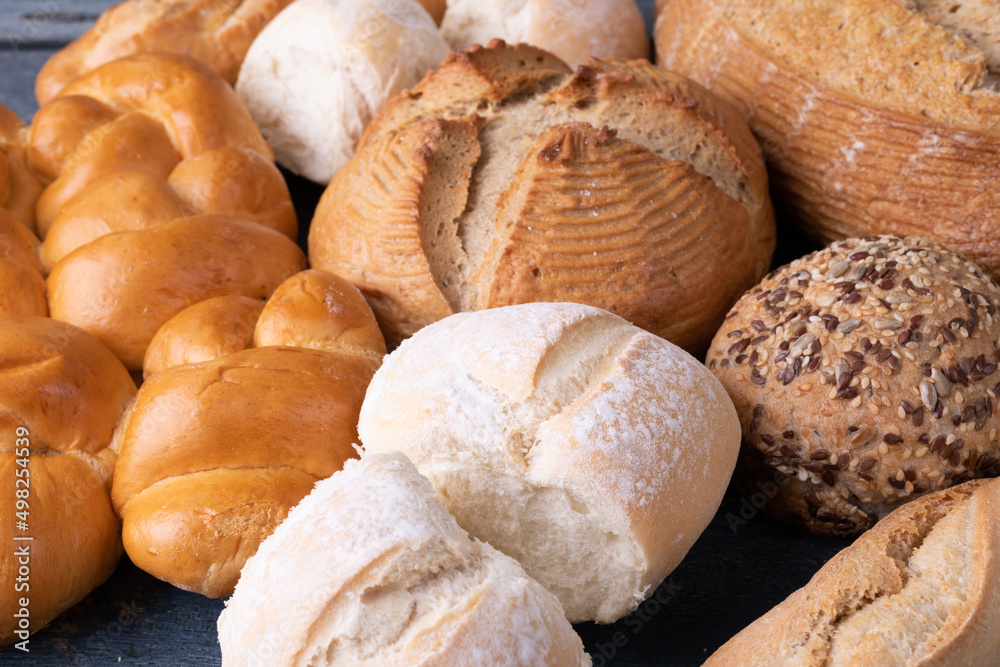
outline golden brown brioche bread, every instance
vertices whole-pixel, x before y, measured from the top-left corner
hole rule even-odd
[[[0,315],[0,474],[4,515],[0,520],[0,538],[9,550],[0,561],[0,580],[6,592],[0,596],[0,645],[28,638],[21,630],[37,631],[109,577],[121,553],[120,527],[108,497],[117,453],[109,447],[115,425],[137,390],[125,368],[100,342],[72,325],[44,318]],[[29,599],[29,626],[24,628],[16,617],[22,597]],[[27,583],[29,588],[16,588],[17,583]]]
[[[1000,388],[1000,316],[1000,285],[963,256],[936,243],[913,238],[871,237],[838,242],[777,270],[745,295],[734,307],[714,339],[706,362],[733,398],[742,424],[744,445],[735,480],[749,490],[759,483],[776,485],[777,493],[763,509],[774,515],[824,534],[850,534],[866,529],[897,506],[918,496],[978,476],[995,474],[1000,451],[1000,411],[993,411]]]
[[[650,58],[650,40],[641,11],[634,0],[449,0],[446,14],[441,26],[442,33],[453,49],[463,49],[473,44],[486,44],[496,37],[510,43],[526,43],[545,49],[571,65],[583,64],[589,58]]]
[[[808,583],[724,645],[705,663],[706,667],[741,667],[748,664],[763,667],[844,667],[857,665],[946,666],[993,667],[1000,649],[1000,480],[976,480],[920,498],[895,510],[855,542],[832,558]]]
[[[295,274],[279,286],[267,301],[234,295],[213,298],[190,306],[173,317],[160,328],[147,349],[143,367],[144,377],[169,367],[213,359],[252,347],[283,346],[305,347],[333,352],[341,351],[381,358],[386,352],[385,344],[371,310],[358,290],[346,280],[328,272],[312,269]]]
[[[0,314],[33,315],[43,317],[47,315],[46,289],[38,253],[39,241],[21,222],[4,209],[0,208]]]
[[[702,364],[676,346],[600,309],[576,304],[534,303],[455,315],[423,329],[389,355],[372,382],[361,411],[359,430],[366,453],[401,450],[434,484],[462,528],[519,561],[525,570],[559,598],[570,621],[613,622],[636,608],[678,564],[713,517],[729,481],[739,449],[740,431],[737,415],[723,387]]]
[[[171,368],[154,374],[145,382],[114,436],[119,456],[112,496],[115,509],[124,521],[124,546],[132,561],[151,574],[180,587],[214,597],[230,596],[244,562],[297,502],[311,490],[313,484],[339,470],[346,459],[353,457],[358,413],[367,385],[380,362],[379,357],[285,347],[266,347],[247,350],[209,361]]]
[[[32,231],[36,231],[35,218],[35,205],[42,191],[42,183],[28,166],[27,153],[28,130],[16,115],[5,106],[0,105],[0,210],[5,209],[13,215]]]
[[[235,592],[217,621],[224,665],[234,667],[325,667],[350,664],[356,667],[507,666],[589,667],[591,663],[555,597],[526,575],[517,562],[480,541],[470,539],[436,497],[434,489],[406,457],[398,453],[368,455],[360,462],[348,461],[344,470],[321,482],[292,511],[247,564]]]
[[[690,350],[704,350],[730,304],[766,271],[774,244],[774,225],[760,149],[739,115],[698,86],[640,61],[590,61],[574,73],[553,55],[526,45],[511,47],[499,41],[453,54],[415,88],[394,98],[369,126],[352,161],[337,173],[318,206],[308,240],[312,264],[350,279],[369,300],[388,341],[395,342],[452,313],[534,301],[577,301],[603,307]]]
[[[224,215],[255,222],[276,230],[293,239],[297,236],[297,221],[286,183],[272,163],[258,152],[252,150],[223,147],[181,161],[166,178],[143,171],[129,171],[110,173],[94,181],[61,208],[48,228],[41,256],[47,270],[75,249],[111,232],[141,229],[180,217],[204,214]]]
[[[266,298],[287,278],[304,268],[305,258],[298,246],[284,235],[255,223],[218,216],[203,215],[177,219],[145,229],[107,234],[67,255],[54,267],[47,280],[51,316],[74,324],[98,337],[132,370],[141,370],[146,349],[159,328],[172,317],[190,305],[213,297],[234,294],[259,299]]]
[[[666,0],[657,19],[656,40],[658,64],[703,84],[741,110],[768,153],[776,201],[789,210],[808,234],[823,241],[874,234],[901,234],[931,238],[957,248],[997,278],[1000,274],[1000,6],[996,0],[959,3],[940,0],[826,0],[756,3],[739,0]]]
[[[196,199],[211,199],[212,183],[218,183],[215,194],[238,206],[228,210],[203,202],[196,210],[235,215],[254,205],[243,203],[243,197],[255,198],[254,187],[225,185],[219,181],[246,178],[278,200],[262,207],[276,209],[280,221],[272,225],[285,231],[294,215],[282,177],[275,167],[246,156],[239,159],[231,151],[196,165],[178,166],[182,162],[220,148],[254,151],[270,161],[274,158],[256,125],[230,85],[203,64],[180,56],[164,54],[139,54],[109,63],[73,81],[53,100],[40,108],[30,130],[29,163],[47,184],[36,207],[40,236],[44,238],[54,218],[67,203],[101,178],[118,172],[142,171],[168,181],[176,170],[192,170],[175,189],[192,191]],[[201,196],[192,182],[202,181]],[[234,186],[239,196],[231,198]]]
[[[234,84],[245,53],[257,35],[291,0],[130,0],[106,9],[93,27],[72,43],[51,57],[42,68],[36,81],[35,91],[39,104],[44,104],[53,98],[73,80],[107,63],[136,53],[151,52],[177,53],[202,62],[217,72],[230,84]]]

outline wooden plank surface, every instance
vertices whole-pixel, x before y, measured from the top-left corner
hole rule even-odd
[[[720,644],[806,582],[821,564],[847,544],[842,540],[814,537],[780,525],[759,512],[750,501],[730,493],[712,523],[684,561],[649,600],[632,615],[612,625],[581,624],[577,626],[596,667],[682,666],[700,665]],[[125,558],[109,581],[30,640],[28,655],[10,646],[0,650],[0,665],[218,665],[221,660],[214,623],[224,603],[177,589],[140,571]],[[86,29],[107,5],[109,0],[0,0],[0,101],[27,120],[36,112],[32,80],[50,54]],[[289,175],[290,186],[304,229],[322,189]],[[810,246],[788,230],[782,230],[776,265],[804,253]],[[651,23],[653,0],[639,2]]]

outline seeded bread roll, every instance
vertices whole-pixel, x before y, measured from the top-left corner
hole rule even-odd
[[[35,206],[42,189],[42,184],[28,166],[27,153],[28,130],[16,115],[5,106],[0,105],[0,209],[5,209],[24,224],[30,231],[37,232],[35,221]]]
[[[33,315],[43,317],[48,314],[45,281],[41,272],[41,264],[38,253],[39,241],[21,222],[4,209],[0,208],[0,314]]]
[[[224,665],[235,667],[332,667],[336,665],[383,667],[426,667],[445,665],[487,667],[586,667],[591,663],[556,598],[531,579],[515,561],[482,542],[470,539],[441,504],[430,483],[399,453],[366,456],[362,462],[348,461],[343,471],[316,485],[247,564],[235,592],[217,621]]]
[[[115,432],[115,446],[119,453],[112,493],[114,509],[122,519],[125,551],[138,567],[175,586],[213,597],[230,596],[245,562],[315,482],[337,472],[348,458],[355,457],[356,423],[366,388],[381,360],[377,357],[290,347],[266,347],[246,350],[201,363],[178,366],[153,374],[143,385]]]
[[[724,389],[703,365],[674,345],[600,309],[576,304],[538,303],[459,314],[427,327],[391,353],[371,384],[361,412],[359,430],[366,452],[403,451],[437,487],[448,509],[468,532],[518,560],[526,571],[559,597],[570,621],[613,622],[636,608],[682,559],[718,509],[739,450],[739,423]]]
[[[36,81],[35,91],[39,104],[44,104],[54,97],[72,80],[109,62],[135,53],[164,52],[184,55],[204,63],[216,71],[231,85],[235,82],[244,56],[258,33],[292,0],[130,0],[111,7],[100,16],[93,27],[72,43],[51,57],[42,68]]]
[[[816,533],[847,535],[867,529],[902,502],[974,477],[997,474],[1000,418],[993,411],[1000,384],[997,365],[1000,360],[1000,287],[976,265],[937,243],[912,238],[870,237],[839,242],[775,271],[736,304],[713,341],[706,363],[726,387],[740,415],[745,442],[735,478],[751,488],[755,482],[776,482],[779,492],[764,509],[777,517],[803,524]]]
[[[487,44],[496,37],[510,43],[528,43],[546,50],[573,66],[582,64],[589,58],[650,58],[650,40],[641,11],[634,0],[449,0],[441,31],[453,49],[464,49],[474,44]]]
[[[367,129],[354,157],[332,180],[317,208],[308,239],[312,264],[350,279],[368,298],[388,341],[397,342],[449,314],[528,302],[579,302],[604,308],[691,351],[703,352],[731,304],[767,270],[774,244],[774,224],[760,148],[737,113],[691,82],[654,68],[644,60],[590,60],[573,73],[561,60],[536,48],[497,42],[455,53],[413,89],[393,98]]]
[[[929,495],[897,509],[829,561],[808,583],[736,636],[709,658],[704,667],[843,667],[866,665],[994,667],[1000,652],[1000,480],[976,480]]]
[[[295,274],[280,285],[267,301],[238,295],[228,295],[202,301],[183,310],[169,320],[158,330],[147,350],[143,365],[144,377],[169,367],[210,360],[252,347],[281,346],[307,347],[333,352],[343,351],[380,358],[386,353],[385,344],[371,310],[357,289],[345,280],[330,273],[313,269]]]
[[[766,150],[776,203],[808,234],[822,242],[876,234],[910,235],[933,239],[961,251],[996,278],[1000,277],[1000,4],[995,0],[772,0],[764,3],[741,0],[664,0],[655,24],[658,64],[697,81],[739,108]]]
[[[45,318],[0,315],[0,498],[4,511],[0,519],[0,539],[7,549],[0,561],[0,645],[24,640],[80,600],[110,576],[122,552],[120,524],[111,507],[109,495],[117,453],[111,446],[113,429],[137,390],[125,368],[97,339],[68,324]],[[21,597],[31,599],[25,627],[16,615]],[[27,548],[26,564],[18,552]],[[18,571],[26,565],[28,577]]]

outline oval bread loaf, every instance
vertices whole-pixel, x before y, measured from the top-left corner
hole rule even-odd
[[[824,242],[879,233],[931,238],[959,250],[1000,279],[1000,15],[996,1],[958,2],[939,0],[822,0],[757,3],[740,0],[666,0],[655,23],[658,64],[694,79],[740,109],[766,149],[776,200],[809,235]]]
[[[395,343],[451,313],[536,301],[577,301],[605,308],[690,350],[703,351],[729,306],[765,272],[773,249],[774,224],[759,147],[736,112],[693,83],[658,70],[645,61],[590,61],[574,73],[554,56],[535,48],[497,43],[453,54],[415,88],[394,98],[368,128],[353,159],[332,180],[318,206],[308,238],[312,264],[350,279],[366,295],[388,340]]]
[[[762,667],[846,667],[850,665],[896,665],[905,666],[958,665],[982,667],[995,666],[1000,649],[1000,561],[1000,480],[976,480],[923,497],[895,510],[851,545],[836,555],[804,586],[724,645],[705,663],[706,667],[740,667],[751,664]]]
[[[111,445],[113,428],[137,390],[125,368],[99,340],[68,324],[44,318],[0,315],[0,434],[0,491],[5,512],[0,519],[0,538],[9,550],[0,561],[0,580],[5,592],[0,598],[0,645],[23,640],[79,601],[111,575],[122,552],[119,523],[108,498],[117,454]],[[20,597],[31,598],[26,628],[15,615]],[[29,572],[26,590],[14,587],[26,580],[20,570],[25,552]],[[17,527],[24,515],[30,531]]]
[[[405,457],[398,454],[368,455],[321,483],[295,508],[248,563],[236,591],[217,621],[224,665],[252,667],[331,667],[335,665],[418,667],[436,665],[475,665],[479,667],[585,667],[591,664],[555,597],[526,575],[516,562],[478,540],[471,540],[440,503],[432,487]]]
[[[735,464],[740,438],[738,418],[724,389],[704,366],[675,346],[597,308],[572,304],[528,304],[452,316],[419,332],[389,355],[370,386],[361,413],[359,430],[366,454],[397,449],[405,453],[439,490],[446,506],[466,531],[518,560],[529,574],[558,596],[570,621],[612,622],[635,609],[682,559],[717,510]]]

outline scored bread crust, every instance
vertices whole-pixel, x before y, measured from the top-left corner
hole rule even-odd
[[[359,432],[366,452],[403,451],[436,486],[461,527],[519,561],[527,572],[559,597],[571,621],[613,622],[636,608],[679,563],[718,507],[734,466],[739,445],[739,424],[730,400],[706,368],[678,348],[602,310],[582,305],[537,303],[455,315],[422,330],[389,355],[370,386],[360,415]]]
[[[110,446],[114,426],[137,390],[125,368],[97,339],[68,324],[41,317],[0,315],[0,432],[6,434],[0,446],[0,491],[6,516],[0,517],[0,537],[10,550],[0,561],[0,582],[7,592],[0,597],[0,646],[15,640],[18,619],[14,617],[20,597],[30,597],[30,631],[36,632],[107,579],[121,556],[120,524],[112,509],[109,496],[116,453]],[[14,550],[24,544],[30,551],[30,592],[15,589],[21,563]],[[15,525],[21,511],[28,512],[31,541],[14,541],[26,533]],[[27,479],[17,449],[28,448]],[[26,499],[15,492],[25,489],[30,493]],[[16,506],[18,500],[26,500],[27,508]]]
[[[236,591],[217,621],[224,665],[283,667],[326,666],[338,664],[396,666],[464,665],[526,667],[589,667],[590,661],[554,597],[526,575],[517,563],[484,543],[470,539],[440,503],[432,487],[402,454],[391,453],[348,462],[343,471],[324,481],[294,509],[248,563]]]
[[[573,73],[553,55],[526,45],[512,47],[498,41],[455,53],[413,89],[396,96],[367,128],[354,157],[332,180],[317,208],[308,239],[312,263],[350,279],[367,296],[389,341],[397,342],[449,314],[532,301],[581,301],[607,309],[690,350],[703,351],[729,304],[766,271],[774,244],[773,218],[760,149],[736,111],[687,80],[660,71],[643,61],[592,60]]]
[[[151,52],[177,53],[202,62],[216,71],[231,85],[235,83],[244,56],[258,33],[292,0],[130,0],[106,9],[91,29],[51,57],[42,68],[36,80],[35,93],[40,105],[44,104],[54,97],[70,82],[104,64],[136,53]]]
[[[151,375],[114,433],[119,455],[111,497],[116,512],[122,517],[125,549],[134,563],[154,576],[185,589],[216,597],[230,595],[245,561],[317,480],[330,476],[355,454],[357,416],[366,388],[380,361],[378,357],[287,347],[254,348],[201,363],[174,367]]]
[[[808,583],[724,645],[704,664],[708,667],[755,665],[762,667],[792,666],[903,665],[914,667],[963,665],[987,667],[996,663],[1000,640],[1000,480],[976,480],[917,499],[893,512],[855,542],[832,558]]]
[[[741,110],[767,152],[776,201],[792,213],[806,233],[822,241],[884,233],[927,237],[957,248],[996,277],[1000,275],[1000,96],[997,10],[983,5],[983,20],[965,19],[963,4],[924,1],[824,0],[820,2],[781,1],[765,5],[727,0],[669,0],[663,3],[656,23],[657,64],[698,81]],[[973,33],[992,30],[992,37]]]

